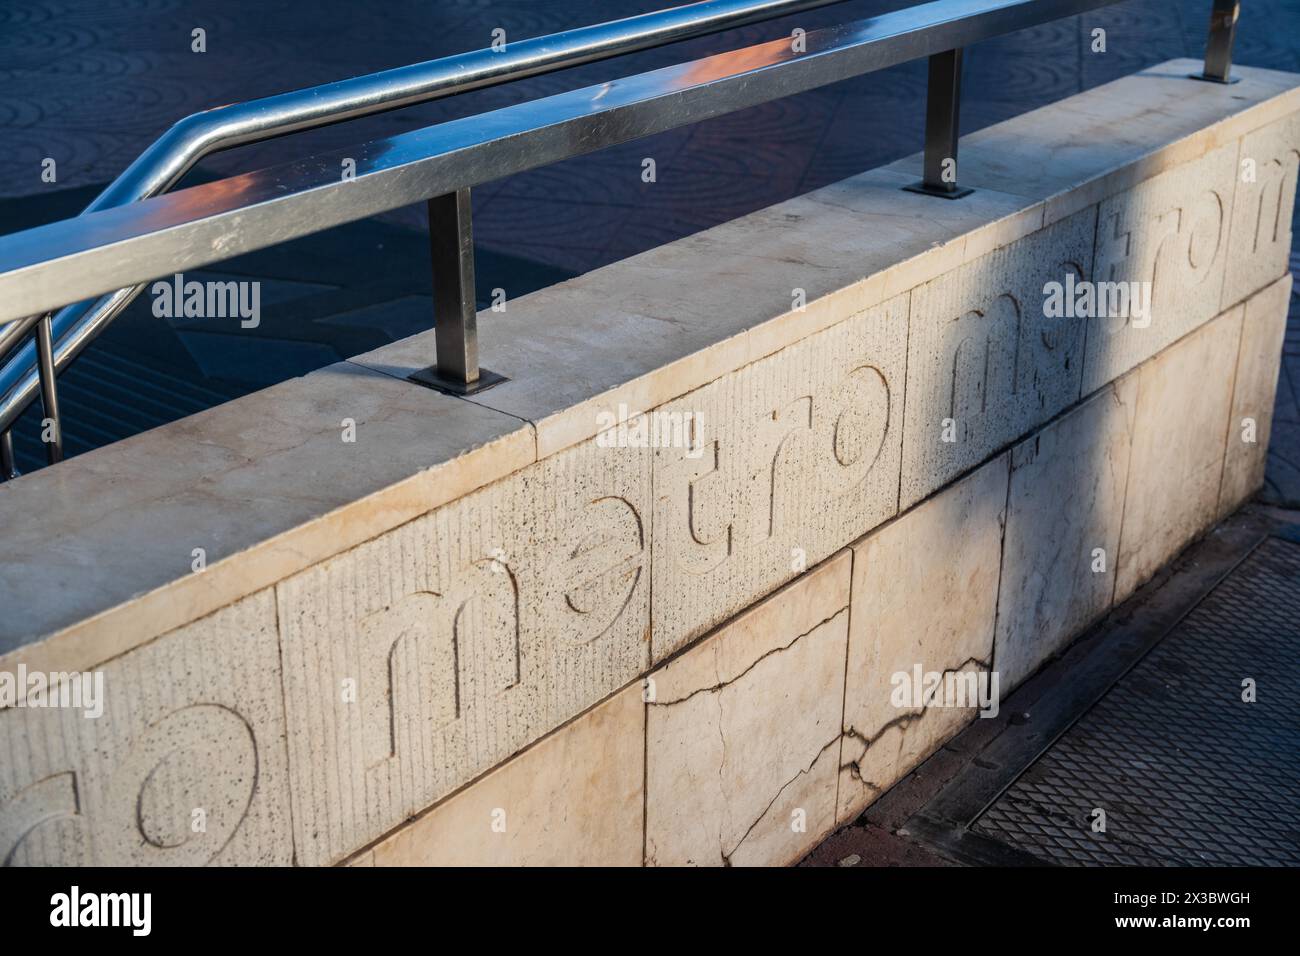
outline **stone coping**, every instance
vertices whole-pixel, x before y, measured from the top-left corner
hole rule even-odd
[[[0,486],[0,520],[5,545],[0,563],[0,669],[19,662],[49,670],[92,667],[158,635],[193,620],[533,462],[535,445],[531,426],[508,416],[348,364],[339,363]],[[355,442],[344,442],[344,419],[355,421]],[[194,573],[195,548],[203,548],[206,570]],[[54,635],[40,644],[28,643],[40,635]]]
[[[980,190],[961,202],[939,202],[899,190],[914,177],[907,161],[872,171],[508,303],[505,314],[484,312],[479,327],[484,364],[513,380],[469,401],[449,398],[401,380],[434,359],[433,333],[424,333],[1,486],[0,669],[20,663],[49,670],[91,667],[598,433],[603,413],[637,414],[670,400],[1035,231],[1040,227],[1300,108],[1300,76],[1236,66],[1241,82],[1230,87],[1185,82],[1197,63],[1178,59],[963,138],[961,176]],[[356,442],[343,442],[344,419],[356,422]],[[206,570],[193,572],[195,547],[206,551]],[[804,291],[806,310],[793,309],[796,288]]]

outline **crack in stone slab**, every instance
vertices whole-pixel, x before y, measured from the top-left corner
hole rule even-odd
[[[794,637],[786,644],[780,645],[765,652],[757,658],[741,672],[729,680],[723,680],[719,677],[718,682],[710,686],[696,689],[683,697],[665,701],[649,701],[647,706],[668,707],[683,703],[700,694],[707,693],[715,693],[740,680],[757,667],[763,660],[792,648],[797,642],[848,611],[847,607],[840,609],[804,632]]]
[[[840,765],[840,770],[848,770],[853,778],[876,793],[882,793],[884,788],[865,779],[861,772],[861,762],[871,748],[890,730],[897,728],[905,732],[912,722],[920,720],[932,708],[929,703],[919,709],[908,711],[889,721],[880,727],[877,733],[869,737],[851,726],[844,728],[843,735],[861,743],[863,752],[854,760]],[[986,671],[991,667],[991,660],[987,661],[972,657],[953,667],[947,668],[941,672],[941,678],[951,674],[962,673],[969,665],[974,664]]]
[[[786,790],[801,777],[809,774],[829,748],[841,740],[841,735],[837,734],[826,744],[822,746],[807,767],[799,770],[794,776],[784,783],[761,813],[749,826],[730,852],[722,852],[722,859],[725,866],[731,867],[731,858],[740,848],[755,828],[767,815]]]

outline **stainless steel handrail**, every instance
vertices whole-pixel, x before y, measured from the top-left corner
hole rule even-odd
[[[171,188],[197,161],[214,152],[592,62],[836,3],[843,0],[704,0],[692,4],[508,43],[498,49],[488,48],[192,114],[171,126],[83,211],[92,212],[154,196]],[[44,331],[57,345],[53,359],[55,371],[62,370],[143,288],[138,286],[115,291],[99,300],[69,305],[53,316],[51,328]],[[38,386],[36,343],[28,343],[0,369],[0,394],[5,396],[0,432],[6,432],[34,397]],[[4,356],[46,316],[37,313],[0,328],[0,357]]]
[[[931,104],[926,136],[927,176],[920,189],[953,199],[965,192],[928,175],[942,155],[955,158],[961,48],[964,44],[1113,3],[1117,0],[939,0],[811,35],[806,53],[794,55],[788,38],[595,87],[534,102],[408,134],[374,145],[387,164],[376,162],[366,175],[377,183],[400,181],[379,175],[433,162],[438,174],[419,180],[440,193],[463,193],[462,203],[439,200],[440,222],[451,220],[461,235],[440,245],[454,251],[445,261],[460,295],[454,302],[460,314],[444,324],[450,328],[462,326],[458,344],[474,368],[461,370],[465,384],[473,384],[479,372],[473,350],[472,256],[465,272],[465,251],[468,245],[468,186],[483,181],[654,132],[921,56],[931,56]],[[664,12],[670,14],[710,7],[712,27],[693,30],[681,19],[671,31],[663,22],[654,30],[658,40],[647,40],[645,32],[619,31],[621,41],[589,34],[658,15],[650,15],[517,44],[540,44],[535,57],[509,74],[479,72],[467,79],[465,72],[446,67],[439,87],[425,74],[422,94],[409,88],[387,100],[373,82],[380,77],[501,53],[481,51],[318,89],[329,90],[352,84],[354,93],[369,88],[370,98],[358,104],[353,96],[335,96],[333,111],[307,101],[267,115],[255,108],[240,124],[264,122],[263,135],[217,121],[213,127],[234,140],[196,133],[185,119],[131,167],[81,218],[0,239],[0,283],[17,301],[49,308],[70,282],[73,296],[94,295],[117,284],[112,279],[133,282],[160,274],[148,269],[161,266],[161,258],[181,262],[172,252],[147,262],[114,260],[110,246],[126,247],[129,236],[147,237],[187,218],[208,231],[186,246],[187,262],[210,262],[419,199],[407,175],[399,192],[391,192],[359,202],[350,201],[345,212],[334,210],[323,224],[295,222],[290,232],[278,221],[265,237],[248,237],[222,216],[234,211],[251,214],[280,202],[292,188],[319,189],[322,184],[299,177],[296,185],[255,173],[224,182],[240,184],[235,199],[205,186],[186,191],[187,195],[215,197],[204,214],[194,210],[205,202],[169,203],[166,209],[151,209],[163,199],[146,200],[138,216],[124,216],[118,206],[139,189],[163,189],[185,172],[176,147],[162,148],[164,141],[192,144],[184,149],[207,151],[369,113],[524,75],[531,75],[719,28],[720,17],[729,16],[726,26],[834,1],[775,4],[706,3]],[[60,310],[59,315],[77,322],[73,330],[60,339],[48,368],[64,368],[103,325],[144,286],[138,286]],[[45,382],[39,374],[28,372],[0,402],[0,453],[6,452],[7,430]],[[1235,5],[1230,21],[1222,15],[1223,0],[1216,0],[1210,47],[1216,50],[1215,70],[1207,60],[1206,78],[1225,82],[1230,61],[1216,41],[1216,23],[1236,25]],[[537,156],[500,158],[507,140],[535,144]],[[242,105],[248,107],[311,95],[319,91],[304,91]],[[588,34],[588,45],[547,45],[579,33]],[[392,159],[417,141],[423,154]],[[0,327],[3,334],[23,322],[35,324],[44,313]],[[478,119],[487,128],[482,136],[465,132]],[[348,187],[349,195],[359,197],[367,191],[360,183]],[[439,365],[443,360],[442,316],[439,312]],[[149,172],[169,163],[171,172],[150,178]],[[82,265],[93,263],[94,278],[86,279]],[[4,367],[21,369],[22,353]],[[644,109],[647,105],[668,114],[660,117]],[[62,272],[59,282],[48,281],[51,274]],[[195,116],[222,114],[230,107]],[[601,116],[618,117],[601,126]],[[426,134],[447,131],[441,139]]]

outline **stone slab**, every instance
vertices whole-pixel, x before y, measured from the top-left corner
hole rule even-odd
[[[1242,137],[1237,172],[1236,196],[1232,210],[1227,267],[1221,305],[1224,310],[1287,274],[1292,242],[1292,221],[1300,163],[1300,117],[1299,113]]]
[[[364,858],[364,866],[641,866],[643,849],[644,705],[640,681],[623,690],[379,842]]]
[[[0,668],[17,666],[61,670],[92,667],[170,629],[196,619],[531,462],[536,452],[530,426],[506,416],[344,363],[242,398],[0,486],[0,607]],[[206,570],[193,573],[196,547],[205,552]],[[355,442],[344,442],[344,418],[355,422]]]
[[[1006,528],[1004,537],[993,666],[999,674],[1000,692],[1005,696],[1110,607],[1113,595],[1138,386],[1137,375],[1129,375],[1111,385],[1012,449]]]
[[[1124,517],[1119,550],[1115,602],[1119,604],[1210,525],[1218,514],[1219,495],[1244,307],[1239,306],[1209,322],[1141,367]]]
[[[288,865],[294,859],[288,793],[288,774],[274,598],[268,589],[117,658],[102,668],[102,714],[94,718],[71,708],[10,707],[0,713],[0,865]]]
[[[851,555],[843,552],[754,607],[694,647],[652,673],[647,684],[646,749],[646,865],[785,865],[797,860],[834,826],[839,735],[851,568]]]
[[[654,449],[655,516],[654,521],[653,656],[661,661],[698,636],[897,512],[907,312],[906,296],[898,297],[724,377],[652,412],[670,421],[690,419],[692,441]]]
[[[1004,454],[854,545],[851,622],[843,716],[843,747],[840,760],[837,821],[846,823],[974,717],[976,710],[946,697],[926,701],[926,674],[955,674],[954,680],[973,680],[991,667],[1000,557],[1008,484],[1008,456]],[[914,685],[919,668],[922,693],[903,693]]]
[[[1219,495],[1218,513],[1225,517],[1250,498],[1264,484],[1268,450],[1272,429],[1273,411],[1292,285],[1290,273],[1247,300],[1245,304],[1240,347],[1235,370],[1232,409],[1228,426],[1222,480]]]
[[[333,862],[383,834],[643,673],[649,666],[649,571],[650,457],[647,449],[604,448],[591,441],[531,466],[277,585],[298,853],[309,865]]]
[[[1118,283],[1149,298],[1149,314],[1132,306],[1115,312],[1111,301],[1104,316],[1099,308],[1087,321],[1088,336],[1083,388],[1087,395],[1131,369],[1218,314],[1228,256],[1228,235],[1237,166],[1237,144],[1230,143],[1186,164],[1173,168],[1101,203],[1098,214],[1095,279],[1100,283]]]
[[[1069,274],[1079,279],[1092,275],[1093,210],[1086,210],[913,290],[909,334],[900,505],[904,510],[1078,400],[1085,327],[1075,318],[1045,315],[1045,285],[1050,282],[1064,283]]]

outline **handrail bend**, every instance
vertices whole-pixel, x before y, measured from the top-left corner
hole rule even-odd
[[[194,114],[173,125],[82,213],[115,216],[107,211],[153,197],[171,188],[200,158],[216,151],[586,63],[835,3],[842,0],[704,0],[696,3],[471,52]],[[924,178],[908,188],[952,200],[968,193],[940,171],[956,165],[962,48],[966,44],[1118,2],[1114,0],[932,0],[823,33],[848,38],[841,49],[790,57],[787,52],[755,72],[754,84],[739,74],[694,98],[697,119],[749,105],[749,89],[761,87],[764,99],[778,97],[899,62],[926,56],[930,59]],[[123,275],[113,266],[73,294],[101,296],[0,324],[0,359],[35,328],[35,341],[24,343],[0,369],[0,480],[14,473],[10,428],[40,391],[48,416],[54,419],[57,440],[46,445],[51,462],[60,458],[55,378],[143,288],[144,284],[107,292],[120,281],[138,281],[143,273]],[[480,386],[474,325],[472,242],[467,191],[484,170],[466,168],[438,185],[449,194],[426,197],[451,230],[433,241],[439,365],[411,378],[460,395]],[[1195,79],[1230,83],[1231,54],[1240,0],[1213,0],[1205,68]],[[582,143],[559,139],[546,150],[550,163],[617,139],[615,128]],[[23,264],[22,237],[8,242],[12,277],[24,269],[46,269],[45,261]],[[850,71],[810,66],[813,60],[831,55],[856,58]],[[49,286],[27,307],[41,311],[62,301]],[[640,122],[641,136],[679,121],[667,115]],[[787,83],[756,78],[768,69],[801,79]],[[87,238],[89,250],[109,247],[92,229]],[[497,173],[503,176],[524,166],[498,163]],[[75,265],[49,260],[53,273]],[[524,131],[539,134],[545,126],[533,124]],[[459,365],[449,360],[453,350],[461,354]],[[668,111],[674,96],[661,93]],[[13,308],[9,318],[27,311]]]
[[[171,188],[202,158],[219,151],[605,59],[824,6],[844,0],[704,0],[694,3],[504,44],[500,49],[486,48],[344,80],[195,113],[173,124],[83,211],[93,212],[153,197]],[[141,284],[62,308],[52,316],[53,368],[60,372],[145,288]],[[6,433],[38,393],[36,342],[28,342],[0,368],[0,433]],[[0,359],[22,341],[44,316],[38,313],[0,328]]]

